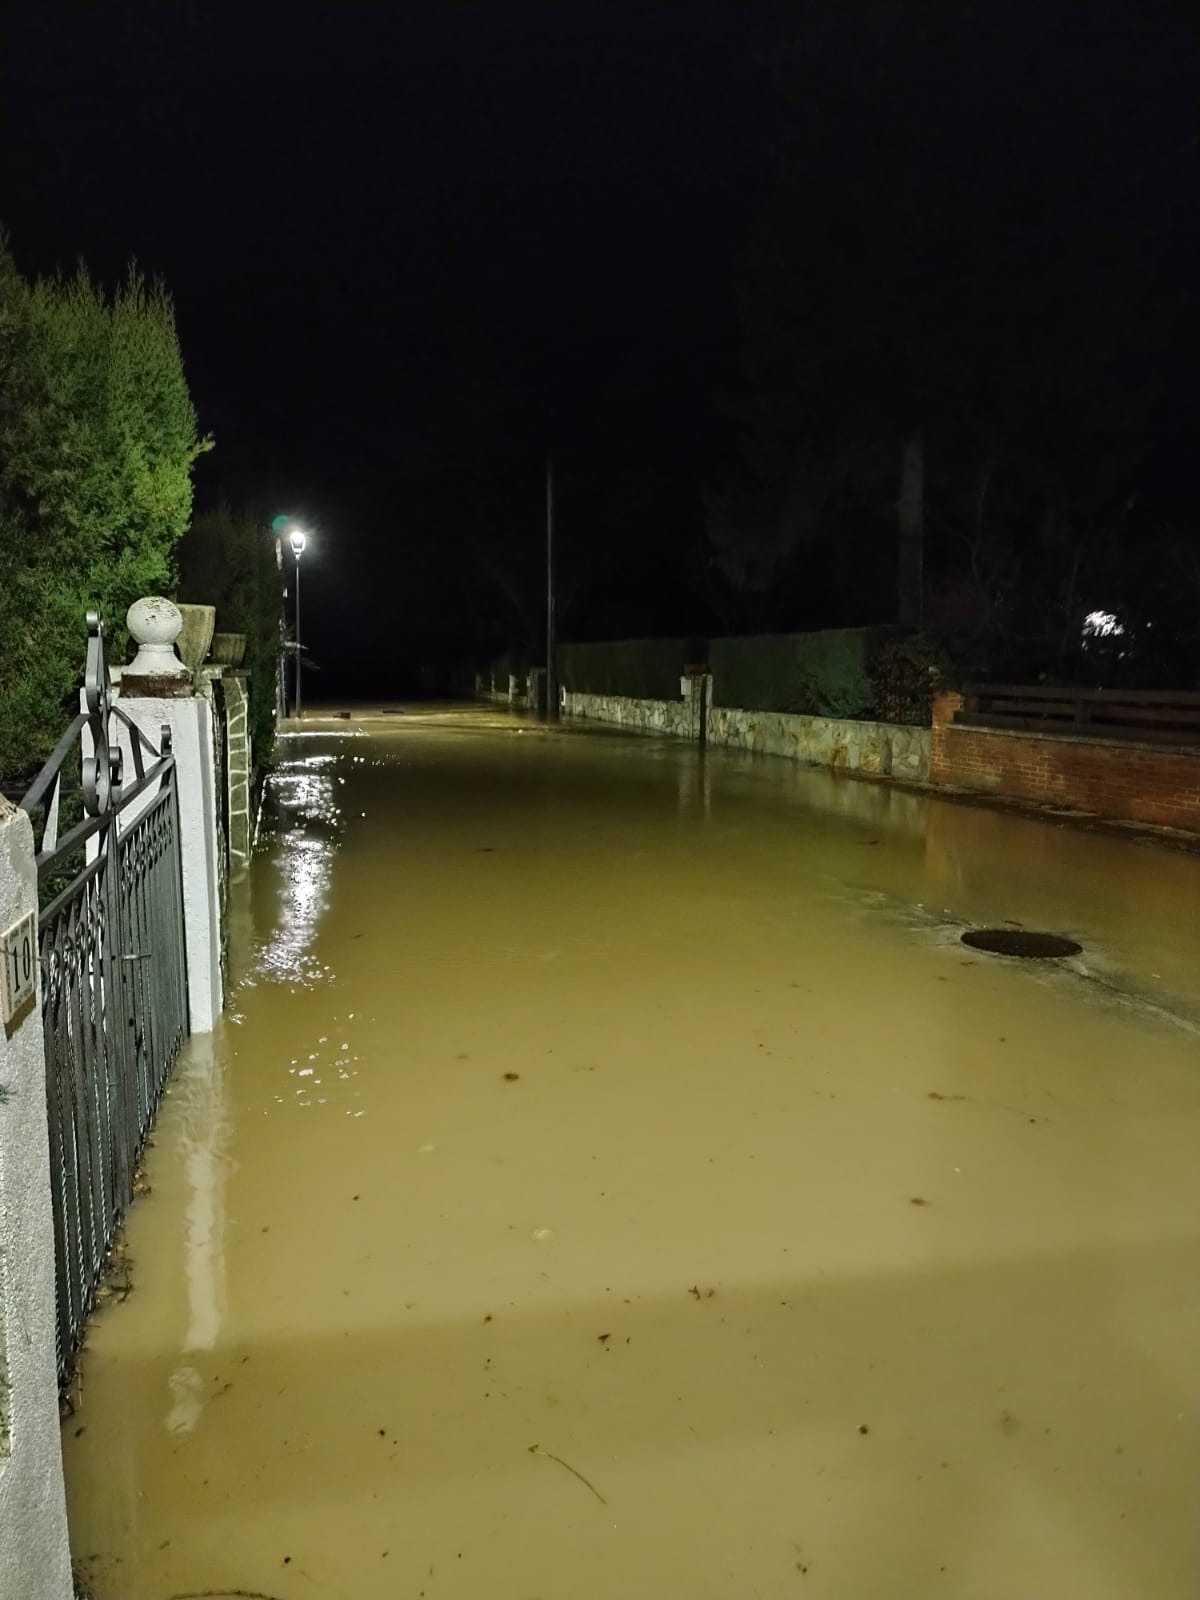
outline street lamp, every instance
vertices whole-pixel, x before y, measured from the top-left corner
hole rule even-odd
[[[289,542],[295,561],[295,579],[296,585],[295,608],[295,712],[298,721],[302,716],[301,683],[301,636],[300,613],[300,559],[306,544],[306,536],[300,528],[293,528],[289,535]]]

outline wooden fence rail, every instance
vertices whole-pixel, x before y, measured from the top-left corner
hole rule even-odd
[[[1200,691],[1096,690],[1038,686],[972,685],[964,690],[964,706],[953,715],[956,725],[1083,737],[1123,739],[1164,744],[1200,746]]]

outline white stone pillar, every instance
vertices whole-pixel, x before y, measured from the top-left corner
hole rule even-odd
[[[39,982],[34,994],[0,1022],[0,1597],[27,1600],[70,1600],[72,1589],[58,1410],[53,1230],[47,1122],[46,1080]],[[0,796],[0,936],[33,911],[36,929],[37,884],[32,830],[29,819]]]
[[[175,780],[178,792],[190,1030],[194,1033],[210,1032],[223,1007],[217,808],[220,802],[216,784],[213,710],[210,695],[192,693],[191,677],[174,656],[173,642],[182,620],[170,602],[157,598],[132,605],[126,621],[142,649],[113,687],[113,700],[141,731],[154,751],[159,751],[163,727],[169,730],[176,763]],[[154,645],[165,645],[167,654],[156,653],[151,673],[134,672],[144,660],[146,626],[141,609],[153,606]],[[132,783],[136,772],[130,731],[117,721],[117,741],[123,753],[123,781]],[[131,804],[121,817],[122,829],[129,827],[155,797],[150,793]],[[162,607],[169,607],[176,615],[165,622]],[[84,749],[87,754],[88,738],[84,729]],[[172,658],[180,671],[171,671]]]
[[[211,1031],[223,1007],[220,955],[221,942],[217,816],[218,797],[215,778],[213,709],[210,698],[198,696],[163,699],[128,695],[123,682],[113,698],[157,750],[164,725],[170,729],[178,795],[190,1029],[194,1034]],[[118,741],[124,753],[124,774],[134,773],[129,730],[119,725]],[[131,806],[130,823],[138,812]]]

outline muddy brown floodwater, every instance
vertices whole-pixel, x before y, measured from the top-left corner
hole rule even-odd
[[[73,1550],[97,1600],[245,1593],[287,1600],[908,1600],[1167,1600],[1197,1593],[1195,1376],[1200,1339],[1200,858],[892,791],[770,761],[603,733],[547,730],[481,710],[317,722],[282,743],[276,830],[235,903],[235,992],[217,1033],[188,1045],[163,1108],[128,1235],[134,1291],[94,1319],[82,1370],[82,1405],[64,1426]],[[1057,966],[985,956],[960,946],[962,929],[986,921],[1068,933],[1084,954]]]

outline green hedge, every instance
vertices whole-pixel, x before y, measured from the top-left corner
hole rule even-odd
[[[665,700],[679,700],[680,680],[689,658],[689,640],[682,638],[652,638],[609,642],[559,645],[556,655],[559,683],[570,692]]]
[[[713,679],[713,704],[745,710],[783,712],[853,719],[871,715],[876,697],[873,675],[874,657],[894,630],[876,627],[838,629],[802,634],[748,636],[711,640],[709,648],[709,664]]]
[[[134,269],[111,295],[80,267],[73,277],[31,281],[22,278],[0,232],[0,774],[18,790],[46,759],[77,707],[76,691],[86,654],[86,612],[95,608],[105,623],[108,660],[115,664],[124,659],[126,609],[141,596],[173,593],[173,547],[190,518],[193,462],[210,444],[198,435],[169,296],[160,285],[148,285]]]

